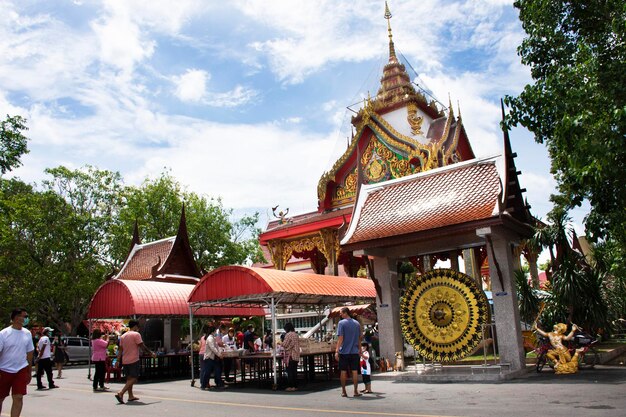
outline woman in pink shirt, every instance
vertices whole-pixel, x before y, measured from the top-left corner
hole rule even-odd
[[[105,391],[110,388],[104,386],[108,341],[108,335],[103,335],[99,329],[95,329],[92,334],[92,361],[95,365],[95,374],[93,380],[93,391],[96,392],[100,390]]]

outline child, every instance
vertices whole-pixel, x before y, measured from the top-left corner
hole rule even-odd
[[[370,358],[369,351],[369,344],[366,342],[362,342],[361,344],[360,363],[362,378],[365,388],[365,389],[360,392],[367,393],[372,393],[371,386],[371,370],[369,358]]]

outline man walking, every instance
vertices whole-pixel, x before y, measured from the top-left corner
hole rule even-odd
[[[27,386],[31,380],[31,366],[34,348],[31,333],[22,326],[27,326],[29,319],[26,310],[19,308],[12,311],[11,316],[12,325],[0,331],[0,413],[1,415],[3,401],[11,391],[12,397],[11,417],[19,417],[23,406],[23,396],[27,394]]]
[[[38,391],[47,388],[43,386],[41,379],[44,372],[46,373],[49,389],[59,388],[54,384],[53,377],[51,355],[51,342],[48,336],[52,334],[53,329],[46,327],[43,331],[37,346],[38,358],[38,365],[36,377]]]
[[[133,394],[133,387],[139,378],[140,370],[140,350],[144,351],[153,357],[157,357],[155,353],[150,351],[144,344],[139,330],[139,322],[136,320],[130,320],[128,325],[129,329],[125,334],[121,336],[117,355],[118,363],[122,363],[124,372],[126,376],[126,382],[121,391],[115,394],[115,397],[119,403],[124,404],[124,394],[128,392],[128,401],[136,401],[140,399]]]
[[[342,389],[342,397],[347,397],[346,384],[348,371],[350,370],[354,387],[354,397],[358,397],[362,395],[358,390],[358,376],[360,368],[361,327],[358,321],[354,320],[349,314],[349,308],[343,307],[340,312],[342,318],[339,322],[337,329],[338,341],[335,356],[338,361],[338,365],[340,372],[340,378]]]

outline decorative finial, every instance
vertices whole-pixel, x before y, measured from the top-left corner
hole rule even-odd
[[[460,101],[458,99],[457,102],[457,107],[458,115],[458,119],[461,119]]]
[[[392,15],[389,9],[387,1],[385,1],[385,11],[384,18],[387,20],[388,24],[389,47],[389,61],[392,62],[397,62],[397,56],[396,58],[395,48],[392,37],[392,30],[390,24],[390,20],[392,16]]]
[[[450,93],[448,93],[449,103],[449,110],[450,118],[454,118],[454,113],[452,104],[451,99]]]

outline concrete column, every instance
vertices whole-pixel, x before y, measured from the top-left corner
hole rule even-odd
[[[172,320],[170,319],[164,319],[163,322],[163,336],[164,348],[168,351],[173,348],[172,347]]]
[[[431,271],[432,269],[431,260],[430,255],[423,255],[423,259],[424,271],[425,273]]]
[[[514,280],[514,261],[509,238],[497,229],[493,229],[486,235],[488,254],[488,258],[493,296],[494,310],[497,338],[497,347],[502,363],[509,363],[512,370],[520,370],[525,368],[525,357],[521,333],[520,318]]]
[[[399,298],[400,294],[398,285],[397,266],[397,259],[392,259],[380,257],[375,257],[373,260],[375,275],[381,287],[382,300],[380,300],[377,310],[381,356],[393,361],[396,352],[403,352],[403,338],[400,326],[399,305],[400,303]]]
[[[454,250],[449,252],[450,262],[451,266],[450,267],[453,271],[459,272],[459,254],[457,250]]]

